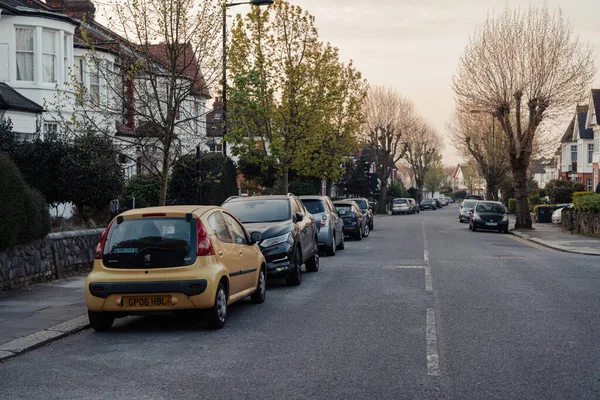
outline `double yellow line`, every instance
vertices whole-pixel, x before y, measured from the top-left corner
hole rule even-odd
[[[554,249],[541,245],[519,237],[514,235],[507,235],[507,236],[516,241],[526,245],[530,247],[536,248],[536,249],[554,253],[558,253],[558,251]]]

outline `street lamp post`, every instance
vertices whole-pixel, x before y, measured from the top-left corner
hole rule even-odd
[[[257,6],[266,6],[274,4],[274,0],[254,0],[242,2],[228,3],[224,0],[222,9],[223,13],[222,31],[223,39],[223,48],[222,65],[223,72],[222,85],[222,100],[223,104],[222,108],[223,124],[223,154],[226,155],[226,143],[225,138],[227,131],[228,124],[227,121],[227,73],[226,69],[227,59],[227,9],[234,6],[249,4]]]

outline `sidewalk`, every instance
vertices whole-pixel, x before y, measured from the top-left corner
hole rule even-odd
[[[0,292],[0,362],[22,352],[41,345],[55,339],[84,329],[89,325],[84,290],[85,276],[82,276],[36,285],[10,291]]]
[[[511,233],[522,238],[560,251],[579,254],[600,256],[600,239],[576,234],[571,234],[561,229],[560,225],[549,223],[532,223],[533,230],[510,230]],[[510,221],[510,226],[514,226],[515,220],[511,214]]]

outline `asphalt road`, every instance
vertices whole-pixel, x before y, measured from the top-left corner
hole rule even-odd
[[[231,307],[226,328],[216,332],[204,329],[201,323],[183,318],[128,318],[117,322],[114,329],[104,334],[87,330],[0,364],[0,397],[8,399],[59,399],[82,398],[136,399],[436,399],[591,399],[600,397],[600,329],[598,305],[600,301],[600,259],[535,248],[518,241],[511,235],[469,231],[466,224],[458,224],[456,204],[447,208],[414,215],[376,218],[372,235],[360,242],[352,241],[334,257],[322,257],[320,272],[304,275],[301,287],[288,287],[281,283],[270,284],[266,302],[260,306],[245,302]]]

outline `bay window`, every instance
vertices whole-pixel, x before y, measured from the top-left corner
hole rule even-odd
[[[56,83],[56,31],[43,30],[42,35],[42,60],[43,82],[48,83]]]
[[[29,28],[16,28],[16,63],[17,81],[34,81],[34,30]]]

